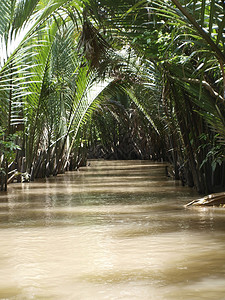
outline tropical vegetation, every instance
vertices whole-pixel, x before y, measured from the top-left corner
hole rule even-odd
[[[208,1],[184,0],[69,0],[2,0],[0,4],[0,138],[0,190],[6,190],[7,184],[15,180],[22,181],[53,175],[78,168],[86,163],[87,157],[99,157],[111,159],[151,159],[170,162],[173,177],[205,194],[225,189],[225,68],[225,26],[224,2],[219,0]]]

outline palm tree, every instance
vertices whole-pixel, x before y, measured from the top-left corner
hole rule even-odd
[[[152,126],[159,132],[161,137],[168,136],[165,147],[171,152],[175,171],[175,177],[179,178],[179,172],[187,173],[185,180],[190,185],[195,185],[199,192],[210,192],[213,184],[215,167],[222,163],[224,148],[224,92],[224,36],[223,31],[225,19],[222,2],[210,1],[164,1],[142,1],[134,3],[123,1],[118,4],[103,0],[101,7],[97,6],[95,1],[91,1],[90,19],[94,11],[96,15],[95,20],[99,20],[105,37],[111,34],[113,38],[113,45],[119,49],[123,48],[128,53],[132,47],[139,58],[142,57],[153,63],[160,74],[161,84],[158,83],[160,97],[155,96],[152,80],[149,81],[149,96],[143,103],[141,94],[134,96],[129,92],[132,98],[139,106],[151,122]],[[153,103],[162,109],[156,115],[154,110],[150,110]],[[149,67],[150,79],[155,77],[155,71]],[[157,115],[164,122],[156,122]],[[144,81],[145,72],[142,72],[142,85]],[[167,133],[163,134],[162,128],[167,129]],[[220,148],[218,142],[223,142]],[[219,133],[220,141],[216,138]],[[185,111],[185,116],[181,113]]]
[[[1,45],[4,50],[1,59],[2,64],[0,72],[1,76],[0,84],[1,110],[2,110],[0,123],[3,133],[2,137],[6,140],[17,131],[21,131],[19,142],[21,150],[17,155],[15,170],[30,173],[31,179],[41,175],[44,169],[48,168],[48,172],[58,173],[63,171],[68,160],[79,127],[85,117],[94,108],[94,101],[100,92],[108,85],[110,81],[98,81],[94,91],[93,84],[96,80],[96,75],[89,67],[83,56],[79,57],[75,50],[78,45],[78,39],[81,33],[81,21],[82,5],[74,1],[56,1],[52,2],[34,1],[13,2],[11,7],[11,1],[6,0],[1,2],[2,7],[5,11],[6,18],[1,19]],[[2,151],[1,155],[3,159],[1,163],[4,168],[7,181],[8,165],[7,156]],[[16,49],[12,49],[12,43],[17,41]],[[22,18],[18,19],[19,14]]]
[[[82,139],[87,141],[87,135],[82,128],[91,128],[100,135],[108,129],[104,125],[115,127],[115,133],[123,132],[126,128],[136,130],[152,145],[151,157],[167,159],[174,165],[174,178],[180,178],[190,186],[195,185],[199,192],[209,192],[214,189],[216,179],[223,169],[224,145],[225,136],[224,103],[225,76],[224,71],[224,29],[225,20],[222,3],[218,1],[151,0],[141,1],[75,0],[33,1],[29,0],[19,1],[3,0],[0,5],[3,15],[0,19],[1,54],[0,61],[0,125],[1,189],[7,180],[8,164],[12,163],[9,169],[30,174],[32,178],[64,172],[70,164],[70,159],[76,157]],[[128,116],[128,108],[123,108],[114,100],[124,94],[134,103],[130,105],[135,112],[132,121]],[[107,141],[111,144],[120,142],[120,133]],[[115,85],[120,87],[120,91],[115,98]],[[107,143],[106,135],[102,134],[102,142]],[[144,114],[146,118],[144,122],[139,121]],[[140,110],[140,114],[136,115],[136,107]],[[97,125],[103,120],[104,126]],[[11,152],[16,153],[15,160]],[[97,109],[92,119],[92,112]]]

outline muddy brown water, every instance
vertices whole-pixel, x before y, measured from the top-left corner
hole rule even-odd
[[[35,299],[62,300],[100,300],[107,299],[136,300],[216,299],[225,299],[225,210],[217,208],[185,208],[184,204],[199,197],[194,190],[182,186],[177,182],[165,177],[165,168],[163,164],[146,161],[91,161],[91,167],[81,168],[79,172],[73,172],[28,184],[11,184],[7,193],[0,193],[0,299],[26,300]]]

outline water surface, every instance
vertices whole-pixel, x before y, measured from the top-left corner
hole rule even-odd
[[[106,299],[139,300],[214,299],[219,300],[225,298],[225,210],[216,208],[184,208],[184,204],[199,197],[195,191],[165,177],[165,165],[144,161],[91,161],[91,167],[81,168],[79,172],[73,172],[28,184],[11,184],[7,193],[0,193],[0,299],[26,300],[35,299],[64,300],[101,300]]]

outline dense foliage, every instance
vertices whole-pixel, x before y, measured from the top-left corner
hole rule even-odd
[[[225,76],[224,68],[225,58],[224,28],[225,18],[223,1],[155,0],[138,1],[134,0],[86,0],[80,1],[51,0],[2,0],[0,4],[0,111],[0,189],[6,189],[7,182],[25,180],[57,174],[84,164],[87,156],[120,159],[153,159],[168,161],[173,167],[174,178],[182,180],[183,185],[195,186],[200,193],[208,193],[225,187],[225,166],[224,162],[225,146]]]

